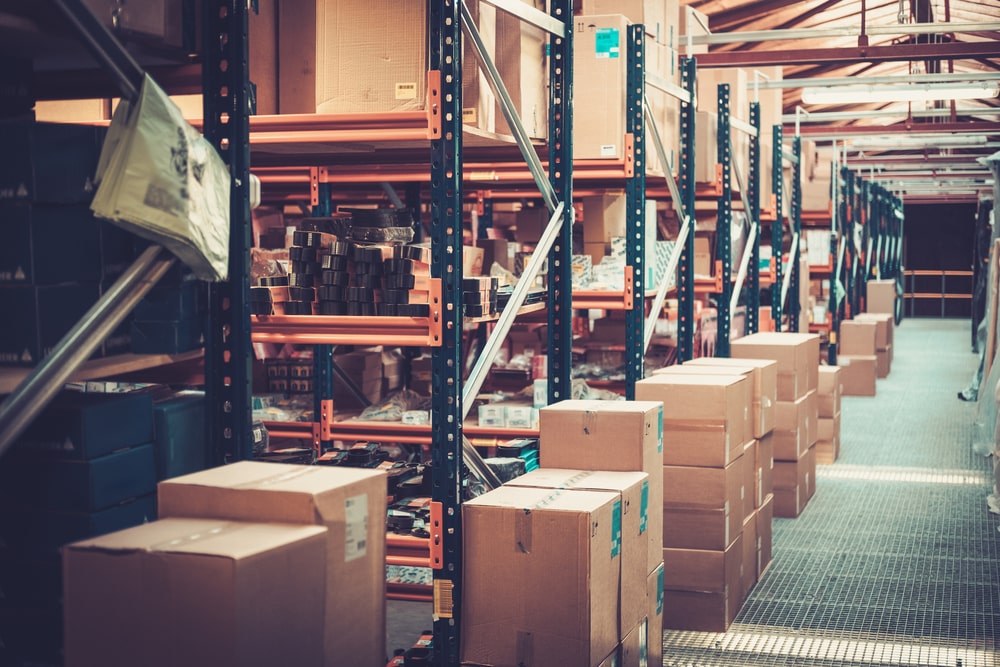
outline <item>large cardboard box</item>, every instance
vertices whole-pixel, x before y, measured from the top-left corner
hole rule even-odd
[[[696,236],[694,240],[694,273],[698,276],[710,276],[713,274],[714,258],[711,248],[711,239],[706,236]]]
[[[326,529],[319,526],[242,523],[217,520],[165,519],[67,546],[63,553],[65,642],[65,663],[68,667],[98,665],[110,667],[158,666],[277,665],[324,665],[323,642]]]
[[[743,456],[738,457],[725,468],[711,468],[663,465],[664,504],[664,531],[663,546],[687,548],[724,549],[739,533],[744,516],[743,499],[745,495],[746,473],[745,468],[753,464]]]
[[[818,421],[817,436],[818,441],[831,441],[840,435],[840,415],[838,412],[834,417],[830,418],[820,417]]]
[[[854,317],[854,321],[874,321],[877,325],[875,350],[884,350],[890,348],[894,341],[894,316],[887,313],[876,313],[867,312],[863,313],[859,313]]]
[[[742,540],[737,538],[724,552],[692,551],[674,556],[668,562],[665,555],[665,571],[671,576],[680,578],[679,572],[687,573],[692,587],[709,588],[709,590],[687,590],[674,588],[665,580],[664,603],[664,627],[672,629],[718,632],[725,632],[737,615],[741,604],[741,584]]]
[[[496,36],[496,48],[495,63],[523,126],[529,137],[540,139],[546,138],[548,133],[548,84],[547,35],[543,30],[507,12],[490,7],[488,3],[479,2],[480,11],[485,15],[491,10],[495,12]],[[512,134],[512,130],[490,88],[471,50],[470,40],[465,39],[465,60],[476,65],[480,79],[478,99],[491,101],[496,106],[494,128],[489,127],[481,123],[477,127],[501,134]],[[538,0],[521,0],[526,4],[545,11],[545,5]],[[463,82],[463,99],[468,90]]]
[[[695,115],[695,181],[699,183],[713,183],[719,181],[721,167],[718,162],[718,113],[706,111],[697,111]]]
[[[774,517],[795,518],[802,512],[815,489],[816,458],[814,448],[810,448],[798,461],[792,462],[775,461],[774,496]]]
[[[848,396],[876,396],[877,359],[875,355],[841,355],[837,357],[838,365],[841,369],[841,375],[843,395]]]
[[[594,491],[536,489],[502,486],[463,504],[463,539],[464,547],[461,661],[479,665],[555,664],[595,665],[614,650],[620,638],[617,608],[621,562],[620,545],[615,536],[615,503],[621,502],[619,494]]]
[[[774,495],[768,495],[764,502],[758,510],[756,525],[758,545],[757,552],[757,577],[758,581],[762,578],[766,570],[772,561],[774,501]]]
[[[748,71],[742,68],[727,67],[702,69],[697,74],[697,110],[718,114],[718,87],[722,84],[729,84],[729,118],[749,122],[750,92],[748,88]],[[738,164],[744,179],[749,179],[749,135],[740,129],[730,125],[729,137],[731,162],[734,166]],[[716,141],[722,141],[724,137],[719,136],[716,130]],[[702,149],[696,143],[696,153]],[[731,180],[736,183],[735,171]]]
[[[613,238],[625,236],[626,228],[626,197],[623,191],[583,198],[583,235],[584,243],[611,243]]]
[[[679,9],[680,24],[678,30],[678,50],[687,55],[692,55],[703,53],[708,53],[708,44],[700,44],[688,46],[687,36],[705,35],[709,33],[710,24],[707,15],[695,9],[689,5],[682,5]]]
[[[618,494],[618,525],[620,529],[621,556],[620,563],[619,628],[626,629],[638,625],[647,615],[646,592],[650,535],[649,522],[662,522],[662,508],[650,508],[648,504],[649,488],[649,476],[642,472],[591,471],[539,468],[507,482],[505,486],[609,492]]]
[[[580,13],[587,15],[611,14],[618,13],[622,14],[627,18],[629,23],[638,24],[643,24],[645,33],[660,44],[668,45],[669,34],[670,29],[676,30],[676,26],[668,23],[666,12],[666,3],[662,0],[582,0],[577,2],[582,8]]]
[[[327,528],[325,578],[325,616],[323,629],[326,664],[335,663],[350,654],[357,665],[377,665],[385,656],[385,548],[386,478],[384,472],[374,470],[290,465],[258,462],[240,462],[164,481],[157,487],[160,517],[210,518],[243,521],[269,521],[321,525]]]
[[[874,355],[876,350],[876,337],[878,325],[875,321],[857,320],[846,320],[841,322],[839,326],[838,353],[849,355]]]
[[[625,152],[625,124],[626,44],[628,40],[628,19],[620,14],[575,16],[576,29],[574,37],[573,72],[574,87],[573,94],[574,109],[573,120],[573,159],[623,159]]]
[[[758,441],[754,439],[745,444],[742,464],[744,473],[743,480],[741,487],[741,493],[743,505],[743,520],[745,521],[753,512],[756,506],[755,498],[757,479],[757,457]]]
[[[795,461],[817,440],[818,414],[817,393],[813,389],[804,396],[793,402],[777,401],[775,428],[770,436],[775,460]]]
[[[740,359],[717,357],[699,357],[685,362],[682,367],[719,368],[730,369],[745,375],[749,373],[752,385],[752,403],[754,423],[753,438],[761,438],[773,429],[775,405],[777,398],[777,362],[765,359]]]
[[[750,432],[749,417],[751,388],[749,380],[742,376],[668,375],[655,375],[635,383],[635,395],[637,400],[657,401],[663,404],[664,452],[663,464],[714,467],[724,467],[740,455]]]
[[[743,522],[742,533],[741,595],[741,599],[745,600],[758,580],[757,571],[758,538],[757,533],[757,511],[753,511]]]
[[[724,592],[730,579],[730,573],[734,571],[739,574],[742,568],[742,538],[737,538],[726,550],[712,550],[663,548],[664,568],[664,587],[666,591],[676,590],[710,592]]]
[[[840,409],[842,389],[841,370],[840,366],[821,365],[819,369],[818,404],[819,416],[829,418],[840,413]]]
[[[883,313],[895,315],[896,309],[896,284],[894,280],[888,279],[886,280],[871,280],[867,282],[867,294],[865,311],[869,313]]]
[[[771,494],[773,487],[774,459],[773,452],[773,444],[770,434],[757,441],[756,456],[756,465],[757,483],[755,487],[755,508],[759,509],[763,504],[767,496]]]
[[[815,334],[763,332],[754,334],[732,341],[730,354],[734,358],[746,358],[771,359],[777,361],[777,401],[795,401],[818,387],[819,336]]]
[[[840,451],[840,437],[838,433],[832,440],[818,440],[813,447],[816,451],[817,464],[831,465],[839,459]]]
[[[663,403],[638,400],[632,401],[566,400],[539,410],[539,454],[541,467],[617,471],[640,471],[649,474],[649,508],[663,507],[662,469],[663,461]],[[650,539],[647,572],[652,571],[661,560],[662,524],[654,521],[649,523]]]
[[[889,347],[875,351],[876,361],[876,377],[879,379],[883,379],[888,377],[891,371],[892,349],[891,344]]]
[[[665,575],[664,563],[660,562],[657,566],[647,577],[647,589],[646,598],[648,607],[647,618],[647,631],[648,665],[662,665],[663,659],[663,642],[664,579]]]

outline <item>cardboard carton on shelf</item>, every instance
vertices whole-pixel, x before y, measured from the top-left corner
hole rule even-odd
[[[573,159],[623,159],[625,154],[625,111],[626,57],[625,46],[628,40],[628,19],[622,14],[574,16],[577,29],[574,39],[573,76],[574,81],[573,148]]]
[[[326,538],[325,527],[288,524],[263,524],[197,519],[165,519],[67,546],[64,552],[65,656],[67,665],[222,665],[328,665],[323,656]]]
[[[206,518],[239,521],[269,521],[320,525],[326,528],[326,558],[317,575],[325,581],[323,585],[314,584],[325,596],[325,612],[321,613],[325,664],[337,661],[343,655],[354,655],[358,664],[378,664],[385,651],[385,546],[386,480],[384,472],[375,470],[291,465],[246,461],[208,470],[160,482],[158,489],[159,513],[164,518]]]
[[[463,571],[463,629],[461,661],[473,664],[517,664],[525,661],[549,665],[563,664],[586,665],[597,664],[614,650],[620,640],[617,607],[621,561],[613,528],[616,502],[620,502],[620,495],[608,492],[522,488],[502,486],[463,504],[463,533],[465,564]]]

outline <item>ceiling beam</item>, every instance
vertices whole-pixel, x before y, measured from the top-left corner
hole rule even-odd
[[[793,65],[807,63],[882,62],[957,58],[1000,57],[1000,41],[967,43],[958,42],[935,44],[901,44],[889,46],[795,49],[776,51],[753,51],[713,52],[695,55],[697,66],[702,68],[738,66],[743,67],[782,65]]]
[[[974,133],[995,134],[1000,133],[1000,122],[950,123],[915,123],[909,122],[905,124],[868,126],[864,125],[836,126],[824,125],[808,125],[800,127],[800,135],[813,137],[817,136],[838,137],[855,135],[894,134],[905,135],[911,133]]]
[[[753,20],[759,20],[763,16],[769,16],[784,8],[795,7],[801,4],[798,0],[769,0],[762,2],[754,2],[730,9],[724,9],[711,15],[710,26],[714,32],[729,32],[732,28],[741,26]]]

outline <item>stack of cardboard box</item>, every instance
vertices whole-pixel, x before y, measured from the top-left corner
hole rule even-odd
[[[792,333],[759,333],[733,341],[731,351],[734,358],[770,359],[777,363],[777,398],[774,427],[770,435],[762,438],[763,446],[771,449],[774,459],[773,491],[775,516],[793,518],[799,515],[815,491],[815,472],[816,460],[813,446],[817,439],[818,404],[817,400],[819,339],[816,335]]]
[[[876,378],[885,379],[890,374],[893,354],[894,316],[887,313],[859,313],[854,320],[873,321],[877,323],[875,345],[876,367]]]
[[[663,520],[664,600],[664,626],[670,628],[724,632],[737,615],[744,596],[743,529],[753,485],[753,455],[744,455],[753,437],[751,413],[753,381],[735,371],[722,375],[686,374],[680,371],[652,376],[636,383],[636,399],[661,402],[664,416],[663,484],[664,490]]]
[[[865,312],[870,313],[878,313],[895,315],[897,291],[895,280],[889,279],[883,280],[869,280],[866,284],[866,293]]]
[[[839,328],[837,361],[842,370],[841,375],[844,395],[853,396],[874,396],[876,392],[877,365],[876,342],[878,323],[872,320],[853,319],[841,322]]]
[[[638,665],[647,645],[650,664],[662,661],[663,566],[662,557],[662,404],[642,401],[620,402],[580,400],[563,402],[540,409],[539,440],[541,469],[462,505],[466,560],[464,572],[462,661],[474,664],[516,664],[521,661],[545,664],[603,665]]]
[[[831,366],[825,365],[819,367],[818,386],[818,405],[819,409],[818,432],[818,439],[815,445],[817,464],[833,464],[839,457],[840,450],[841,380],[841,370],[839,366]]]
[[[385,547],[386,473],[374,470],[242,462],[162,482],[158,489],[159,521],[69,546],[64,553],[66,664],[143,665],[197,664],[298,665],[380,664],[385,654]]]

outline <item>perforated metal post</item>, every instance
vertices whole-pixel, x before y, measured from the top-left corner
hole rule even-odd
[[[843,318],[850,319],[859,311],[859,298],[856,283],[857,267],[858,259],[855,242],[855,227],[857,215],[857,202],[855,182],[855,174],[845,167],[842,171],[845,191],[846,213],[844,217],[846,250],[845,268],[846,272],[845,286],[846,290],[846,306]]]
[[[449,666],[458,665],[462,559],[461,505],[462,451],[461,373],[462,305],[462,167],[461,163],[462,139],[462,37],[459,0],[433,0],[430,5],[430,67],[441,72],[440,109],[441,137],[431,142],[431,215],[430,230],[432,251],[431,274],[442,281],[442,345],[432,349],[433,396],[432,402],[432,501],[440,507],[440,525],[431,525],[432,541],[441,543],[443,557],[441,567],[434,569],[434,665]]]
[[[717,160],[721,167],[721,194],[717,201],[716,250],[717,267],[721,266],[721,291],[717,296],[717,332],[715,348],[715,355],[721,357],[730,357],[730,329],[731,321],[730,304],[732,293],[732,154],[730,111],[730,84],[719,84],[717,98],[717,121],[718,125]]]
[[[550,14],[565,24],[565,36],[549,35],[549,179],[558,201],[566,203],[558,238],[552,246],[548,258],[548,384],[548,403],[552,404],[571,397],[572,347],[572,229],[574,221],[572,175],[573,31],[572,0],[551,0]]]
[[[249,177],[250,154],[249,137],[249,117],[252,99],[248,77],[248,3],[229,0],[205,0],[203,4],[203,23],[204,135],[217,149],[231,172],[229,280],[212,284],[209,291],[209,314],[205,334],[206,387],[209,440],[214,448],[211,457],[215,464],[252,457],[251,354],[249,293],[250,248],[252,244]]]
[[[328,406],[332,408],[332,403],[334,395],[333,376],[333,345],[313,345],[313,386],[314,408],[313,420],[322,426],[325,422],[324,413]],[[332,207],[330,182],[318,182],[317,186],[317,200],[312,209],[313,217],[321,217],[330,216]],[[321,453],[333,448],[333,441],[329,439],[327,429],[321,427],[319,439],[319,449]]]
[[[746,282],[746,334],[758,333],[759,323],[760,293],[760,245],[761,229],[759,224],[761,215],[760,194],[761,155],[760,150],[761,123],[759,102],[752,102],[750,106],[750,123],[757,132],[750,137],[749,148],[749,171],[747,193],[750,218],[758,223],[758,232],[754,236]],[[780,164],[775,169],[780,169]]]
[[[797,135],[793,140],[793,153],[795,157],[795,163],[792,168],[792,177],[790,205],[790,222],[792,229],[793,239],[798,235],[801,240],[801,167],[802,163],[801,137]],[[799,297],[799,283],[801,279],[799,258],[801,245],[801,241],[797,248],[793,248],[794,257],[790,251],[789,264],[791,275],[788,300],[789,330],[796,333],[799,329],[799,320],[801,308]]]
[[[633,136],[634,174],[626,180],[626,265],[633,267],[633,295],[632,308],[626,312],[625,359],[625,394],[627,400],[634,400],[636,382],[642,379],[644,370],[644,325],[645,301],[643,297],[646,287],[646,261],[653,258],[645,258],[646,234],[645,205],[646,193],[646,149],[643,101],[644,81],[644,26],[635,24],[629,28],[626,94],[626,131]]]
[[[696,63],[694,59],[689,57],[681,60],[681,85],[690,95],[691,102],[680,101],[680,144],[678,188],[684,204],[684,209],[693,221],[695,208],[695,91]],[[682,363],[693,358],[693,346],[695,325],[694,316],[695,287],[693,262],[694,256],[694,229],[688,235],[678,263],[677,291],[678,297],[678,362]]]
[[[776,218],[772,226],[772,263],[774,267],[771,288],[771,309],[776,332],[782,330],[783,307],[781,301],[781,295],[783,279],[783,231],[785,203],[783,169],[783,130],[781,125],[774,125],[773,130],[773,149],[772,158],[774,167],[772,171],[772,184],[776,205]]]

